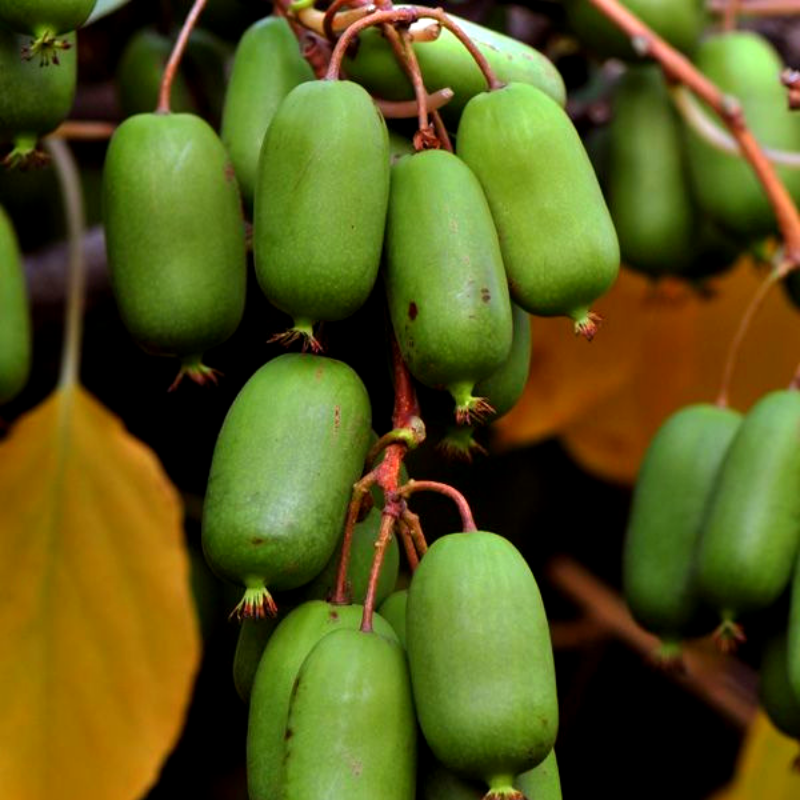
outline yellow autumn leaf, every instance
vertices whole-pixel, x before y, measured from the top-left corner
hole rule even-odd
[[[800,772],[792,767],[798,755],[800,744],[777,730],[763,711],[759,711],[748,732],[739,760],[733,782],[724,790],[714,796],[713,800],[796,800],[800,795]]]
[[[672,280],[655,289],[651,281],[626,270],[600,306],[608,317],[607,329],[577,358],[569,336],[540,338],[544,353],[532,356],[531,375],[523,400],[515,410],[497,423],[500,444],[507,446],[530,443],[551,436],[559,436],[572,456],[585,468],[613,481],[633,483],[642,457],[655,431],[671,413],[690,403],[716,401],[728,346],[748,304],[766,275],[745,258],[734,270],[710,283],[712,294],[707,298]],[[745,412],[762,394],[788,385],[800,359],[800,315],[788,302],[779,286],[774,288],[755,320],[742,349],[730,391],[731,406]],[[610,351],[594,349],[612,325],[623,328]],[[558,364],[559,388],[552,388],[556,372],[541,365]],[[541,326],[535,320],[534,337]]]
[[[18,421],[0,448],[0,798],[23,800],[137,800],[150,788],[182,728],[200,655],[199,633],[190,591],[188,557],[183,543],[181,502],[152,451],[125,431],[120,421],[81,387],[69,384]]]

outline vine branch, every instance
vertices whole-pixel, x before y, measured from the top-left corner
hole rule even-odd
[[[650,57],[659,62],[667,77],[688,87],[711,107],[726,125],[737,142],[745,159],[750,163],[765,191],[773,208],[784,244],[785,269],[793,269],[800,265],[800,215],[786,188],[777,176],[774,168],[746,124],[741,107],[735,99],[725,94],[694,67],[690,61],[667,43],[616,0],[588,0],[592,5],[632,39],[633,46],[639,54]]]

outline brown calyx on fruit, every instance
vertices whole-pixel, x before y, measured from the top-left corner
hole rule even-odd
[[[742,626],[731,619],[724,619],[717,628],[712,635],[713,640],[720,651],[725,654],[730,654],[736,652],[737,648],[747,640]]]
[[[193,382],[201,386],[217,385],[220,377],[222,377],[223,373],[202,363],[200,357],[194,356],[183,359],[181,367],[177,376],[169,387],[167,391],[172,392],[176,390],[186,376]]]
[[[596,335],[603,321],[603,317],[595,312],[589,311],[575,321],[574,330],[576,335],[582,335],[587,341],[591,342]]]

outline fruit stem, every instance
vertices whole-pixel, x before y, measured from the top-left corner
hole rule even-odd
[[[406,555],[406,557],[411,573],[415,572],[419,562],[419,557],[411,531],[407,523],[401,518],[397,523],[397,532],[402,541]]]
[[[401,519],[402,524],[406,526],[410,535],[415,548],[416,553],[420,559],[427,552],[428,547],[421,525],[420,520],[418,515],[405,508],[402,514]]]
[[[419,491],[432,491],[445,495],[456,503],[462,520],[462,531],[467,532],[473,532],[477,530],[470,507],[465,497],[454,488],[446,484],[432,481],[416,481],[412,479],[397,490],[397,495],[405,499]]]
[[[757,141],[747,126],[740,104],[724,93],[693,66],[688,59],[668,44],[651,29],[629,11],[617,0],[588,0],[594,7],[631,38],[638,53],[655,59],[661,66],[668,80],[684,84],[709,105],[720,117],[738,143],[745,158],[751,165],[766,193],[774,211],[785,247],[785,256],[791,269],[800,265],[800,214],[791,196]]]
[[[426,90],[418,60],[408,30],[398,32],[388,25],[384,29],[399,36],[403,55],[403,61],[405,68],[412,83],[417,104],[418,129],[413,138],[415,150],[419,151],[427,149],[439,149],[440,144],[434,128],[430,121]]]
[[[207,0],[196,0],[188,14],[177,39],[163,73],[156,110],[157,113],[170,113],[170,101],[172,85],[176,75],[190,36],[196,24],[198,19],[206,4]]]
[[[342,548],[338,567],[337,576],[334,592],[330,602],[336,605],[347,605],[350,601],[347,590],[347,578],[354,530],[359,517],[364,498],[368,494],[371,487],[376,481],[376,471],[372,470],[354,485],[352,497],[348,509],[342,543]]]
[[[86,278],[86,269],[83,236],[86,225],[83,195],[77,164],[69,146],[62,140],[45,140],[45,146],[50,154],[59,180],[67,224],[67,233],[69,252],[68,275],[64,339],[58,388],[67,388],[78,384],[83,321],[83,312]]]
[[[448,17],[442,9],[412,6],[393,9],[379,10],[363,18],[356,21],[343,32],[333,51],[326,76],[327,80],[338,80],[342,60],[347,49],[357,34],[370,26],[388,24],[399,24],[406,27],[423,18],[435,19],[454,34],[468,50],[485,77],[490,90],[502,88],[503,83],[499,81],[485,57],[462,29]]]
[[[52,132],[48,137],[78,141],[105,141],[110,139],[117,127],[115,123],[102,121],[67,120]]]
[[[790,272],[789,261],[784,261],[774,268],[761,284],[744,312],[728,350],[720,388],[716,402],[717,406],[724,408],[728,407],[730,388],[733,375],[744,340],[752,322],[765,300],[772,286]]]
[[[387,503],[387,507],[382,514],[378,538],[375,543],[375,555],[373,559],[364,606],[360,631],[365,632],[373,632],[373,620],[377,587],[386,551],[392,539],[394,529],[397,518],[397,511],[390,507],[392,503]]]
[[[740,0],[727,0],[724,12],[722,28],[724,32],[730,32],[735,30],[737,26],[740,3]]]
[[[736,12],[739,16],[758,17],[785,16],[800,14],[800,0],[737,0],[738,7]],[[730,0],[711,0],[707,8],[713,14],[726,14],[730,6]]]

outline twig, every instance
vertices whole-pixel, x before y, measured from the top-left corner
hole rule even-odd
[[[116,123],[99,121],[66,120],[56,130],[49,134],[47,138],[52,138],[79,141],[102,141],[110,139],[116,129]]]
[[[169,113],[171,92],[173,82],[190,37],[200,15],[206,4],[207,0],[195,0],[182,28],[174,46],[169,59],[165,67],[161,83],[156,111],[162,113]]]
[[[800,0],[738,0],[737,15],[742,16],[762,17],[779,16],[788,16],[800,14]],[[723,14],[728,10],[729,0],[711,0],[709,7],[712,13]]]
[[[391,101],[372,97],[386,119],[409,119],[417,116],[418,112],[417,100]],[[446,87],[426,95],[426,104],[429,110],[435,115],[438,110],[446,105],[454,96],[453,89]]]
[[[785,247],[785,258],[792,269],[800,264],[800,215],[791,197],[751,132],[746,125],[740,105],[732,98],[724,94],[710,81],[695,68],[689,60],[669,45],[616,0],[588,0],[594,6],[619,28],[631,37],[634,46],[638,53],[649,56],[659,62],[668,77],[686,85],[710,106],[719,115],[739,144],[744,156],[752,166],[767,194],[774,211]]]
[[[405,499],[420,491],[430,491],[442,494],[450,498],[457,505],[462,521],[462,531],[467,532],[472,532],[477,530],[471,510],[465,497],[454,488],[446,484],[432,481],[416,481],[412,479],[397,491],[398,496]]]
[[[376,552],[372,564],[364,606],[364,610],[360,629],[364,632],[371,632],[374,613],[376,592],[386,550],[391,541],[396,520],[396,516],[390,512],[384,511],[382,518],[378,537],[375,543]]]
[[[739,0],[727,0],[727,2],[723,18],[723,30],[727,32],[735,30],[737,25],[740,2]]]

